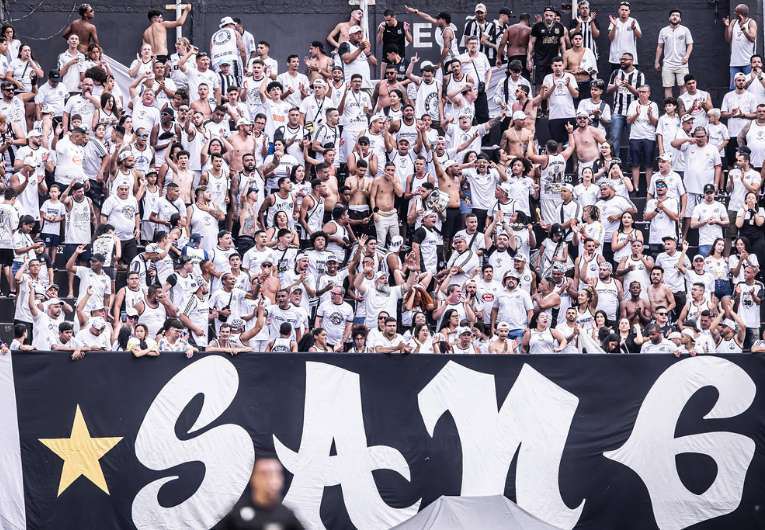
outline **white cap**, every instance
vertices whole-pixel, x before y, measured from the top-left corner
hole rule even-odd
[[[423,61],[420,68],[421,70],[428,66],[432,67],[435,65],[430,61]]]
[[[463,326],[458,329],[458,336],[463,334],[468,333],[472,335],[473,332],[472,331],[469,327],[465,326]]]
[[[403,245],[403,237],[399,235],[392,237],[389,247],[389,251],[396,251],[400,249]]]
[[[313,84],[314,87],[319,86],[327,87],[327,83],[322,79],[318,79],[314,81]]]
[[[372,122],[378,120],[385,120],[385,116],[382,114],[374,114],[370,120],[370,122]]]
[[[721,321],[720,324],[721,325],[728,327],[735,330],[736,324],[732,319],[730,319],[726,318]]]
[[[222,18],[219,25],[219,28],[222,28],[230,24],[235,24],[235,22],[231,17],[227,16],[223,18]]]
[[[145,252],[150,253],[160,253],[161,251],[159,244],[155,243],[149,243],[145,248]]]
[[[23,163],[32,167],[36,167],[40,166],[38,161],[35,157],[30,155],[30,156],[25,157]]]
[[[689,336],[691,339],[695,341],[695,335],[693,331],[690,329],[686,328],[682,330],[682,334]]]
[[[48,305],[56,305],[64,303],[59,299],[57,298],[53,298],[48,301]]]
[[[106,324],[103,318],[99,317],[94,317],[91,321],[90,327],[91,327],[97,330],[102,330],[105,328]]]
[[[356,25],[354,25],[348,30],[349,35],[352,35],[358,32],[362,32],[363,30],[360,26]]]
[[[523,111],[519,110],[513,113],[512,118],[514,120],[525,119],[527,118],[526,114]]]
[[[32,137],[42,137],[42,132],[36,129],[33,129],[26,134],[27,138]]]
[[[47,114],[54,113],[54,109],[55,110],[53,106],[49,104],[44,104],[41,110],[41,114]]]
[[[453,160],[449,159],[442,164],[442,169],[446,170],[447,169],[453,165],[457,164],[457,162]]]
[[[237,121],[236,126],[238,127],[244,125],[252,125],[252,122],[245,118],[241,118]]]
[[[510,328],[508,323],[503,321],[504,322],[499,322],[496,326],[496,330],[505,329],[509,330]]]

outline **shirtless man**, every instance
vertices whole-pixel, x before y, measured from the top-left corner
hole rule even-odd
[[[407,177],[404,190],[404,199],[407,201],[411,200],[415,195],[420,195],[421,193],[422,183],[427,182],[431,183],[435,188],[435,179],[432,174],[431,174],[426,171],[427,163],[424,157],[420,156],[414,161],[414,173]]]
[[[88,47],[91,41],[97,45],[99,44],[95,25],[90,22],[94,17],[94,9],[88,4],[82,4],[78,10],[82,19],[72,22],[61,36],[67,41],[70,35],[75,34],[79,37],[78,51],[82,53],[87,53]]]
[[[329,42],[336,52],[342,42],[349,41],[349,29],[355,25],[360,25],[363,17],[363,10],[359,7],[354,7],[351,12],[349,21],[337,24],[327,37],[327,42]],[[337,35],[337,39],[333,38]]]
[[[377,177],[378,167],[378,160],[377,155],[372,153],[369,138],[361,135],[357,141],[356,149],[348,156],[347,165],[349,174],[354,174],[359,160],[364,160],[367,164],[367,169],[366,173],[372,178]]]
[[[591,73],[597,73],[597,65],[595,57],[591,50],[583,46],[584,40],[582,34],[578,32],[571,33],[571,40],[572,48],[567,50],[563,55],[564,65],[564,71],[573,74],[579,87],[580,99],[590,94]],[[577,99],[574,103],[578,103]]]
[[[530,16],[526,13],[522,13],[519,17],[519,22],[508,27],[504,33],[499,45],[496,63],[497,68],[503,65],[501,61],[503,54],[507,56],[508,61],[519,60],[523,66],[523,76],[530,81],[530,72],[526,68],[526,59],[529,39],[531,31]]]
[[[537,113],[540,107],[542,96],[541,91],[534,99],[529,99],[529,88],[524,85],[520,85],[516,92],[516,100],[513,104],[512,109],[513,115],[518,111],[523,111],[527,118],[524,126],[532,133],[532,137],[534,136]]]
[[[446,220],[442,225],[442,234],[444,242],[444,249],[451,249],[452,240],[452,236],[462,229],[462,221],[459,209],[460,205],[462,172],[461,166],[453,160],[447,159],[442,165],[438,159],[438,156],[433,156],[433,163],[435,172],[438,179],[438,190],[445,192],[449,195],[449,199],[446,210]],[[466,200],[469,207],[470,202]]]
[[[370,204],[372,208],[378,243],[382,246],[387,246],[387,237],[390,233],[391,239],[399,234],[397,210],[395,206],[395,196],[402,197],[403,193],[400,180],[396,175],[396,165],[392,162],[386,162],[383,175],[374,179],[370,191]]]
[[[513,127],[505,131],[501,140],[500,149],[507,153],[509,157],[514,158],[516,157],[525,158],[529,143],[533,138],[533,133],[530,129],[526,128],[527,118],[526,114],[522,111],[518,110],[513,113]]]
[[[396,90],[400,90],[404,97],[400,104],[405,105],[408,101],[406,88],[397,78],[397,71],[395,65],[390,65],[386,66],[385,75],[385,79],[380,80],[375,86],[374,90],[371,97],[372,106],[375,110],[375,114],[391,104],[390,95],[391,91]]]
[[[188,151],[178,151],[177,158],[178,163],[176,164],[168,157],[166,161],[173,172],[173,182],[179,185],[180,191],[179,196],[186,205],[193,203],[192,196],[193,181],[195,176],[193,171],[188,168],[190,155]]]
[[[587,167],[591,168],[594,162],[600,157],[599,145],[606,142],[606,140],[599,129],[590,125],[588,112],[580,111],[576,115],[577,127],[573,132],[576,145],[575,151],[578,162],[578,175],[580,176],[583,169]]]
[[[663,268],[656,266],[651,270],[650,279],[651,284],[647,289],[648,296],[650,301],[650,308],[657,308],[661,306],[665,306],[668,313],[672,312],[675,308],[676,304],[673,293],[667,285],[663,283]]]
[[[351,189],[351,197],[349,203],[349,215],[351,219],[351,226],[354,227],[354,231],[357,236],[368,231],[370,219],[371,219],[369,208],[369,195],[373,181],[367,174],[368,164],[363,160],[359,160],[355,165],[355,171],[348,176],[345,181],[345,185]]]
[[[652,313],[649,302],[641,297],[641,292],[642,288],[639,281],[633,280],[629,286],[629,292],[632,297],[624,301],[621,305],[621,311],[620,318],[627,318],[630,322],[630,326],[633,327],[636,325],[645,326],[650,322]]]
[[[199,99],[190,104],[190,109],[192,113],[198,112],[202,114],[205,121],[210,120],[212,115],[212,111],[209,98],[209,86],[205,83],[200,83],[198,87],[198,91]]]
[[[149,27],[143,32],[143,44],[149,44],[158,61],[165,63],[169,60],[169,53],[167,49],[167,29],[176,28],[183,25],[191,8],[191,4],[186,4],[179,19],[175,21],[163,21],[163,13],[157,9],[149,11],[148,16],[151,23]]]
[[[254,153],[255,147],[255,141],[252,135],[252,123],[245,118],[238,120],[237,125],[238,133],[227,138],[228,142],[233,146],[233,150],[230,163],[230,168],[232,172],[237,172],[243,169],[242,157],[246,154],[250,154]]]
[[[309,79],[309,83],[312,87],[315,80],[319,79],[329,81],[332,77],[332,68],[334,64],[333,60],[325,54],[323,42],[317,41],[313,41],[309,47],[309,56],[304,56],[304,62],[307,68],[307,75]]]
[[[315,171],[316,177],[324,182],[326,186],[327,195],[324,199],[324,223],[328,222],[331,218],[332,211],[335,205],[339,200],[338,182],[337,177],[333,174],[332,169],[325,161],[315,166]]]

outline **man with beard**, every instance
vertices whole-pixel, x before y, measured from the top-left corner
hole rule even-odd
[[[121,260],[128,265],[138,253],[136,240],[140,237],[140,214],[136,198],[130,194],[130,188],[128,184],[120,184],[117,188],[117,194],[111,196],[104,202],[101,212],[101,224],[110,224],[115,227],[116,235],[121,244]]]
[[[573,131],[573,135],[576,145],[576,155],[578,163],[578,174],[581,178],[582,169],[586,168],[592,168],[594,162],[600,157],[599,145],[605,143],[606,139],[598,128],[590,125],[590,117],[588,113],[584,111],[578,111],[576,117],[577,128]]]
[[[330,299],[321,303],[318,308],[317,313],[317,317],[315,326],[323,328],[327,333],[327,346],[332,350],[336,352],[342,352],[345,344],[349,339],[354,317],[354,312],[350,305],[342,300],[346,290],[340,286],[333,286],[330,292]]]
[[[503,216],[497,215],[487,228],[484,234],[485,252],[485,262],[493,266],[495,276],[503,278],[507,272],[513,269],[514,260],[509,247],[509,235],[504,231],[498,233],[495,238],[492,238],[498,221]]]
[[[517,289],[519,281],[519,276],[515,270],[510,270],[505,275],[504,280],[505,288],[495,299],[491,312],[491,327],[495,331],[497,322],[507,322],[510,329],[508,337],[512,339],[521,339],[533,315],[533,305],[529,293],[522,289]]]
[[[574,307],[569,307],[564,311],[565,317],[561,322],[560,319],[560,315],[563,314],[559,311],[559,322],[554,328],[563,335],[567,342],[566,348],[559,353],[578,353],[578,336],[580,332],[580,327],[576,324],[577,316],[577,309]]]
[[[661,306],[666,308],[667,312],[673,311],[676,307],[676,303],[671,289],[663,282],[664,270],[660,267],[654,266],[650,274],[650,280],[651,284],[647,288],[647,293],[651,303],[650,308],[657,308]]]
[[[365,323],[369,329],[375,328],[377,315],[383,310],[391,315],[398,315],[398,303],[416,282],[418,275],[414,270],[410,273],[405,284],[389,287],[387,273],[380,271],[375,273],[373,263],[368,259],[363,260],[363,274],[358,274],[354,280],[354,286],[358,293],[364,298],[366,313]],[[397,281],[404,282],[399,273],[396,277]]]
[[[529,145],[533,139],[533,133],[530,129],[526,128],[527,120],[526,114],[522,111],[515,111],[512,115],[513,128],[506,130],[503,134],[500,147],[507,155],[513,158],[525,158]]]
[[[671,353],[677,348],[674,343],[664,337],[660,325],[656,323],[651,323],[646,327],[645,332],[649,340],[642,344],[640,352],[642,354],[652,354]]]
[[[655,263],[655,268],[660,268],[664,271],[663,276],[663,282],[669,287],[674,299],[676,303],[675,311],[675,317],[679,313],[678,308],[682,308],[686,303],[685,280],[679,269],[681,253],[677,251],[677,236],[673,234],[663,237],[664,251],[657,256]],[[683,269],[690,269],[691,263],[687,256],[683,255]]]
[[[605,228],[604,239],[604,245],[603,256],[610,261],[613,259],[613,253],[610,242],[614,231],[618,230],[621,217],[624,212],[628,212],[635,216],[637,211],[633,204],[628,200],[616,195],[612,184],[605,180],[600,186],[601,194],[601,199],[595,204],[599,209],[601,213],[601,222]]]
[[[610,262],[603,262],[599,264],[599,275],[594,287],[598,295],[598,299],[597,310],[603,310],[606,314],[608,321],[614,325],[617,321],[617,317],[619,313],[619,308],[620,302],[624,297],[622,284],[612,277],[613,267]]]

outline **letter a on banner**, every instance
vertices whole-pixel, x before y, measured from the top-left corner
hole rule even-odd
[[[239,425],[221,425],[189,440],[178,440],[174,430],[179,416],[193,398],[201,393],[204,397],[202,409],[188,434],[192,435],[212,423],[231,405],[239,387],[238,374],[231,362],[222,357],[210,356],[195,362],[172,378],[159,393],[149,409],[139,430],[135,444],[136,455],[140,462],[151,470],[161,471],[184,463],[199,461],[205,465],[204,478],[195,493],[179,505],[168,507],[162,506],[158,500],[159,491],[166,483],[176,480],[178,476],[169,476],[152,482],[139,491],[132,503],[132,521],[138,529],[177,528],[210,528],[223,518],[238,500],[247,485],[254,462],[254,449],[251,436]]]
[[[675,438],[676,424],[689,399],[702,387],[711,386],[717,389],[719,397],[713,408],[703,419],[718,419],[734,417],[746,411],[755,399],[756,387],[749,375],[736,365],[722,358],[702,356],[681,361],[665,371],[653,385],[641,406],[631,436],[620,449],[604,453],[606,457],[626,465],[638,474],[648,489],[657,525],[662,530],[679,530],[713,518],[731,513],[740,505],[746,474],[755,452],[755,442],[747,436],[729,432],[712,432]],[[718,473],[711,486],[701,495],[694,494],[684,486],[676,468],[676,454],[695,453],[707,455],[715,461]]]
[[[307,529],[321,530],[325,528],[320,517],[320,507],[325,486],[341,485],[346,509],[353,524],[360,529],[390,528],[410,518],[418,512],[420,499],[410,507],[398,509],[388,506],[379,494],[372,472],[379,469],[391,469],[410,481],[410,471],[406,461],[399,451],[387,446],[368,447],[362,412],[359,375],[344,369],[323,363],[307,362],[304,422],[300,447],[297,453],[289,449],[274,436],[275,449],[279,458],[289,472],[294,476],[284,503],[295,511]],[[336,455],[330,456],[333,439],[336,447]]]
[[[450,361],[418,395],[419,407],[428,432],[432,437],[439,418],[448,411],[455,421],[463,453],[462,496],[483,496],[503,494],[513,456],[520,450],[517,461],[516,484],[517,505],[547,522],[562,529],[572,529],[576,524],[584,507],[584,501],[575,509],[568,508],[561,498],[558,481],[560,464],[569,429],[579,401],[577,397],[558,386],[529,366],[525,364],[502,406],[498,409],[494,376],[472,370]]]

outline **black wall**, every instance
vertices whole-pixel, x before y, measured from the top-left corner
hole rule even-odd
[[[278,60],[282,72],[287,55],[295,53],[302,57],[307,54],[310,40],[323,40],[336,23],[347,20],[351,6],[345,1],[268,2],[263,0],[229,0],[225,4],[208,0],[192,0],[193,10],[183,29],[186,36],[203,49],[207,49],[210,37],[223,16],[239,16],[256,40],[268,40],[272,46],[272,56]],[[728,85],[729,46],[724,39],[724,28],[721,19],[730,13],[735,5],[728,0],[676,0],[671,3],[653,0],[633,3],[632,15],[642,24],[643,36],[638,48],[639,61],[653,89],[653,98],[660,101],[663,97],[659,75],[653,68],[657,37],[661,28],[666,25],[669,6],[683,10],[682,23],[690,28],[695,41],[695,48],[691,58],[690,71],[699,79],[699,88],[712,91],[714,103],[719,105]],[[57,55],[67,47],[60,35],[69,22],[79,17],[71,3],[60,0],[48,0],[42,4],[10,1],[6,3],[7,15],[13,22],[22,41],[31,43],[36,57],[46,71],[54,65]],[[142,32],[148,24],[146,14],[149,9],[163,7],[164,3],[135,0],[128,5],[121,2],[93,3],[100,42],[107,53],[128,66],[140,48]],[[601,25],[600,50],[602,78],[611,71],[607,64],[608,41],[607,36],[608,14],[616,15],[618,1],[608,2],[593,1],[592,6]],[[428,0],[412,4],[433,15],[444,9],[450,11],[461,34],[465,16],[472,13],[476,2],[444,3]],[[540,13],[545,3],[524,1],[486,2],[490,18],[496,18],[499,8],[505,4],[513,10],[515,23],[520,12]],[[418,16],[405,14],[404,3],[381,3],[370,7],[370,27],[373,33],[377,25],[383,20],[382,12],[390,6],[400,14],[399,19],[412,23],[424,23]],[[420,47],[407,47],[408,57],[418,52],[421,57],[433,59],[436,55],[432,27],[426,27]],[[762,2],[749,3],[751,17],[759,23],[758,49],[762,50]],[[566,24],[571,15],[570,5],[553,4],[562,11]],[[165,19],[175,19],[174,12],[167,10]],[[174,42],[174,29],[168,33],[169,42]],[[381,50],[373,42],[376,55],[380,58]]]

